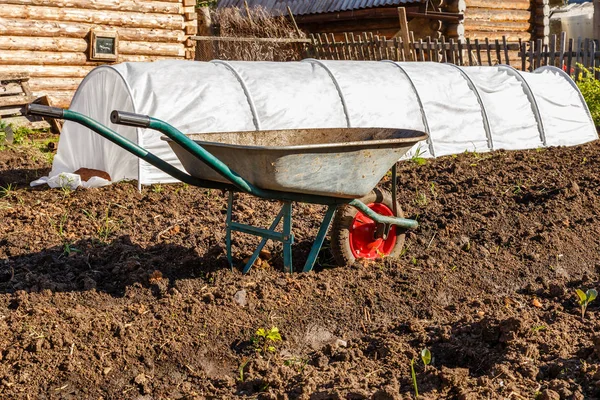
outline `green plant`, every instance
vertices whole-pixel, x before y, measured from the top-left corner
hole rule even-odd
[[[590,289],[585,292],[585,293],[580,289],[576,289],[576,293],[578,297],[578,302],[581,307],[581,314],[582,318],[584,318],[585,312],[589,303],[595,299],[596,299],[598,294],[596,290],[594,289]]]
[[[578,75],[578,79],[576,83],[584,98],[587,104],[594,122],[596,126],[600,126],[600,81],[594,78],[594,73],[600,71],[600,68],[596,68],[592,70],[585,68],[582,64],[577,64],[577,66],[581,71]]]
[[[425,367],[425,368],[431,363],[432,357],[430,350],[426,348],[424,348],[421,352],[421,359]]]
[[[8,197],[12,197],[13,194],[14,196],[16,189],[16,185],[10,183],[5,186],[4,187],[0,186],[0,198]]]
[[[420,149],[422,148],[418,147],[413,155],[410,159],[409,161],[414,163],[418,165],[422,165],[426,164],[427,160],[423,157],[424,151]]]
[[[151,188],[152,192],[157,193],[162,193],[163,189],[162,185],[158,184],[153,184]]]
[[[239,381],[243,383],[245,381],[244,374],[244,370],[249,361],[250,360],[245,357],[242,360],[242,362],[239,367]]]
[[[417,400],[419,395],[418,392],[418,385],[417,383],[415,369],[414,370],[415,359],[413,358],[410,363],[411,375],[413,385],[415,393],[415,397]]]
[[[265,354],[268,352],[273,352],[277,351],[274,345],[277,342],[282,340],[278,327],[272,327],[271,329],[267,330],[263,328],[259,328],[252,339],[254,346],[255,350],[259,353]]]

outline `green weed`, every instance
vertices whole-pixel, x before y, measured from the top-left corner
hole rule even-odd
[[[578,297],[578,302],[581,307],[581,315],[583,319],[588,305],[592,301],[596,299],[598,294],[596,290],[594,289],[590,289],[585,292],[584,292],[580,289],[576,289],[576,293]]]
[[[418,147],[415,152],[413,156],[409,159],[409,161],[418,165],[424,165],[428,162],[427,161],[423,156],[424,152],[421,148],[422,147]]]
[[[257,353],[265,354],[268,352],[274,353],[276,351],[275,344],[276,343],[282,340],[278,327],[272,327],[271,329],[267,330],[263,328],[259,328],[251,340]]]
[[[600,127],[600,81],[594,78],[594,73],[600,71],[599,67],[592,70],[585,68],[582,64],[577,64],[577,66],[581,71],[579,74],[578,79],[576,83],[580,91],[588,106],[595,125]]]

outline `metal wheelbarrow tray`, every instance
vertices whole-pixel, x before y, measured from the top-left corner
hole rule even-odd
[[[365,196],[373,189],[394,163],[418,141],[425,139],[422,132],[410,130],[373,128],[345,128],[341,129],[304,129],[192,134],[186,135],[252,184],[260,188],[270,190],[346,198],[359,198]],[[167,141],[189,174],[200,179],[229,183],[224,177],[171,139],[163,137]]]
[[[410,130],[373,128],[263,131],[185,135],[166,122],[148,116],[118,111],[111,112],[112,123],[157,130],[163,133],[189,173],[184,172],[91,118],[74,111],[40,105],[30,104],[27,113],[69,120],[83,125],[138,157],[183,182],[200,187],[221,189],[229,192],[226,222],[226,249],[228,262],[233,269],[232,232],[241,232],[261,237],[261,241],[243,269],[244,274],[250,270],[268,240],[282,242],[284,271],[292,272],[291,247],[294,241],[292,230],[292,202],[300,202],[325,205],[327,209],[303,269],[305,273],[312,270],[332,220],[331,248],[339,265],[346,265],[358,258],[376,259],[399,254],[404,243],[404,230],[417,227],[417,221],[404,218],[396,199],[397,170],[396,163],[400,156],[416,143],[427,138],[427,134]],[[268,229],[239,223],[233,220],[233,204],[235,192],[244,192],[264,199],[281,200],[282,207]],[[391,166],[392,195],[378,189],[372,190]]]

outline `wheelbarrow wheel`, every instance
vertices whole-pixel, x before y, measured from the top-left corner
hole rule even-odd
[[[377,224],[364,214],[352,206],[342,205],[337,210],[332,224],[331,241],[332,252],[336,262],[340,266],[352,265],[357,259],[369,259],[374,260],[386,257],[397,257],[401,254],[405,239],[405,230],[396,226],[391,226],[387,238],[376,238]],[[377,188],[360,200],[371,209],[379,214],[386,216],[394,216],[391,193]],[[397,203],[398,217],[403,217],[403,212]]]

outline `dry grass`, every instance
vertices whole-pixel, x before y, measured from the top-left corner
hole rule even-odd
[[[289,20],[282,16],[273,17],[262,7],[251,8],[248,15],[245,10],[233,7],[211,10],[211,17],[218,36],[240,38],[283,38],[292,39],[305,38],[306,34],[297,31]],[[215,40],[213,41],[198,41],[196,51],[198,60],[224,59],[229,60],[264,61],[282,61],[299,60],[305,57],[303,44],[295,43],[270,43],[248,42],[226,42]]]

